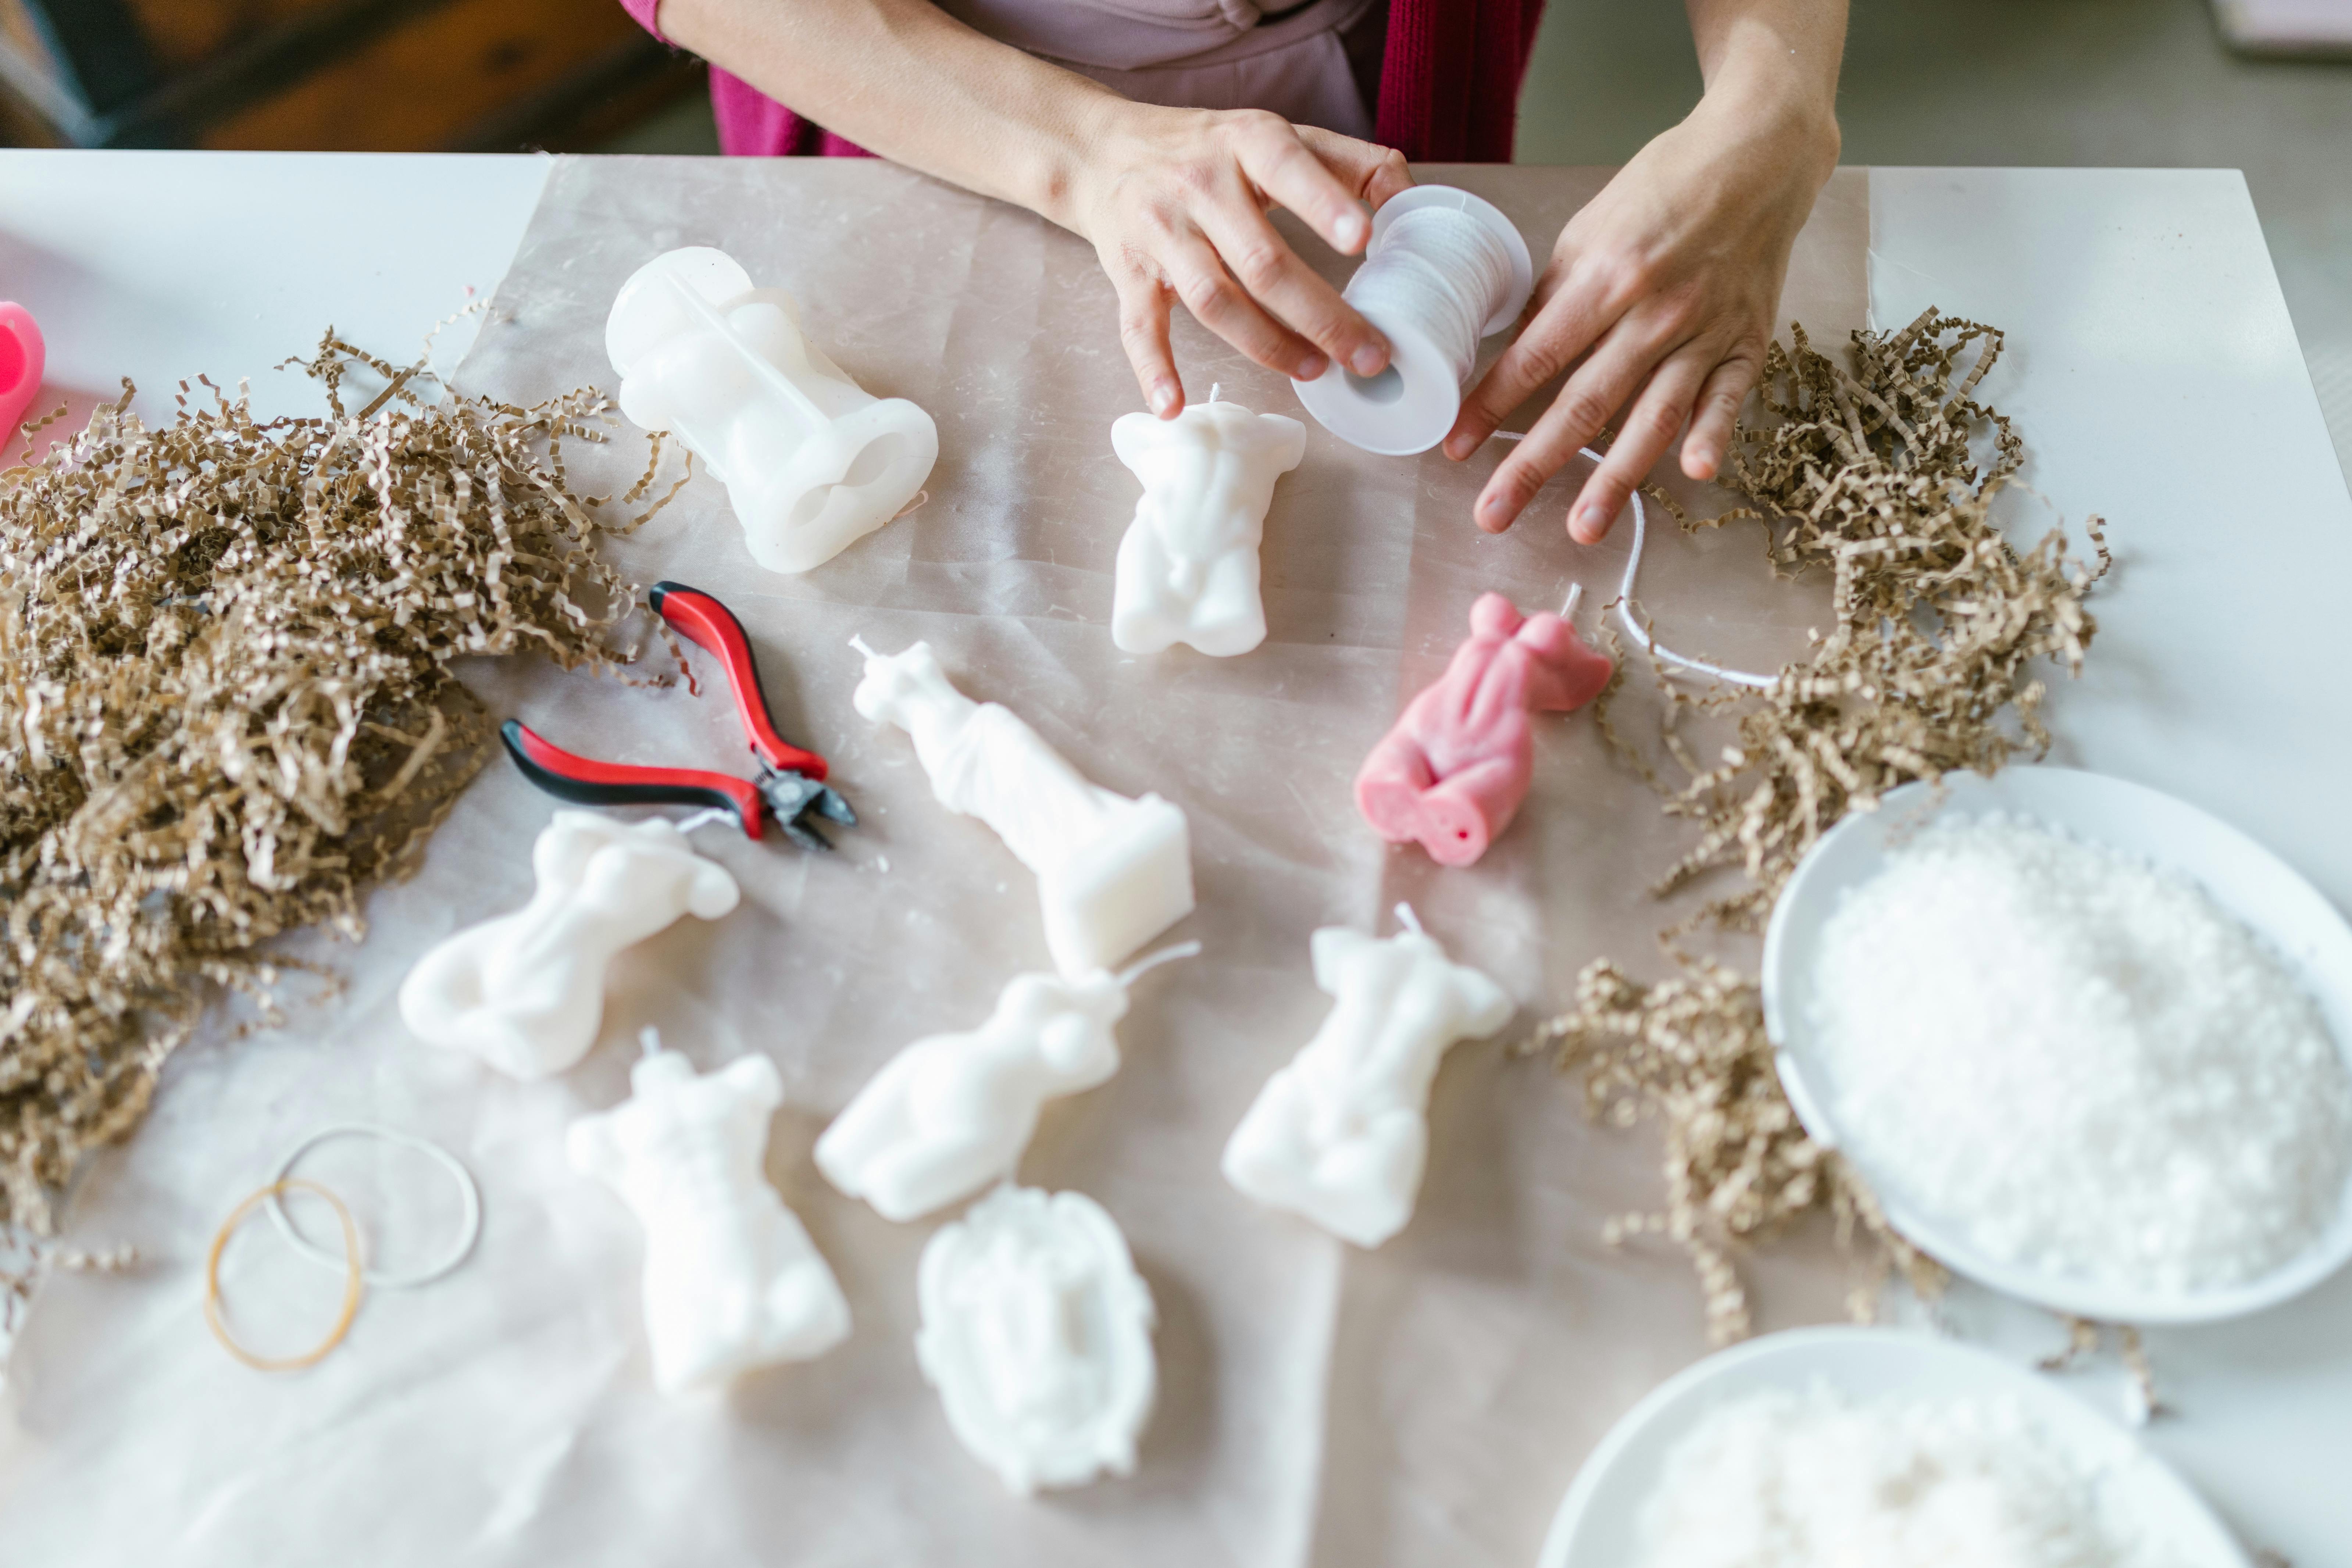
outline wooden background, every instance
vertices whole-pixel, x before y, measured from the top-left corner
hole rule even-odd
[[[669,51],[641,30],[614,0],[0,0],[0,140],[13,144],[355,151],[511,151],[589,145],[702,83],[700,63]]]

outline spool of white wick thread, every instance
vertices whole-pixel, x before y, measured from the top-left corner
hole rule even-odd
[[[1475,363],[1480,339],[1510,326],[1526,305],[1533,285],[1533,263],[1523,236],[1496,207],[1466,191],[1428,184],[1395,195],[1376,213],[1365,258],[1342,295],[1391,344],[1389,366],[1374,377],[1359,376],[1335,362],[1312,382],[1293,382],[1302,403],[1324,426],[1356,447],[1381,455],[1413,455],[1435,446],[1451,429]]]

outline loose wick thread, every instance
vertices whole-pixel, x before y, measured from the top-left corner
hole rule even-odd
[[[1220,400],[1222,383],[1213,383],[1207,401],[1213,403]]]
[[[1682,671],[1700,673],[1730,683],[1759,689],[1769,689],[1777,684],[1779,677],[1736,669],[1677,653],[1656,641],[1636,614],[1636,583],[1645,547],[1646,510],[1638,489],[1631,496],[1634,523],[1633,548],[1622,577],[1616,604],[1619,615],[1632,641],[1655,658]],[[1495,431],[1488,438],[1515,441],[1526,438],[1522,432]],[[1598,464],[1603,460],[1602,455],[1587,447],[1579,454]],[[1571,608],[1576,600],[1572,593],[1570,602]]]
[[[303,1178],[281,1178],[256,1190],[237,1205],[213,1238],[207,1257],[204,1312],[212,1334],[233,1357],[255,1370],[268,1372],[297,1371],[316,1364],[341,1343],[353,1322],[363,1291],[363,1269],[358,1229],[352,1215],[341,1198],[320,1184]],[[334,1209],[344,1237],[347,1284],[340,1315],[327,1337],[316,1348],[297,1356],[275,1358],[259,1356],[242,1346],[232,1336],[224,1321],[219,1284],[219,1265],[228,1240],[247,1216],[264,1202],[291,1191],[306,1191],[324,1200]]]
[[[1401,926],[1415,936],[1425,936],[1426,932],[1417,914],[1409,903],[1400,902],[1394,909],[1394,915]]]
[[[861,633],[853,635],[849,640],[849,646],[869,659],[881,658],[865,640]]]
[[[1170,963],[1196,956],[1202,951],[1201,942],[1195,940],[1171,945],[1156,952],[1118,973],[1115,977],[1115,983],[1124,990],[1143,974],[1155,968]]]

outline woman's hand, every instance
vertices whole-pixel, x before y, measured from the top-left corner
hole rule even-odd
[[[1837,59],[1832,34],[1827,82],[1750,91],[1744,83],[1711,92],[1686,121],[1651,142],[1564,229],[1537,284],[1522,332],[1466,397],[1444,448],[1449,458],[1465,459],[1538,387],[1563,371],[1572,372],[1555,401],[1491,476],[1475,506],[1475,521],[1488,532],[1506,530],[1548,480],[1613,421],[1619,432],[1600,468],[1585,481],[1568,521],[1570,536],[1582,544],[1600,541],[1633,489],[1680,436],[1682,470],[1693,479],[1713,479],[1725,457],[1740,405],[1759,379],[1793,242],[1836,162],[1840,139],[1829,106]]]
[[[1305,381],[1336,361],[1364,375],[1375,374],[1389,363],[1386,342],[1292,250],[1266,217],[1272,205],[1287,208],[1343,255],[1362,250],[1370,232],[1362,204],[1376,206],[1412,184],[1401,153],[1262,112],[1167,109],[1119,100],[1105,107],[1106,128],[1047,216],[1091,240],[1118,294],[1120,338],[1151,411],[1166,419],[1181,412],[1185,401],[1168,339],[1171,304],[1180,300],[1205,327],[1264,366]]]

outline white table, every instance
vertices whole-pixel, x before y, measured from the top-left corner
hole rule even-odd
[[[2096,510],[2114,521],[2122,565],[2095,604],[2102,629],[2085,679],[2054,695],[2057,759],[2166,788],[2237,822],[2297,865],[2340,906],[2352,907],[2352,836],[2343,832],[2344,669],[2352,664],[2352,622],[2340,606],[2352,570],[2352,509],[2242,177],[2219,171],[1875,170],[1872,175],[1871,303],[1877,323],[1902,322],[1930,303],[2006,329],[2011,351],[1986,391],[2029,435],[2027,479],[2068,520]],[[134,378],[142,408],[163,411],[180,377],[249,375],[258,414],[310,412],[317,395],[300,377],[268,368],[312,347],[328,322],[364,347],[401,358],[435,322],[495,286],[515,251],[549,165],[532,157],[0,152],[0,294],[28,304],[49,336],[49,383],[88,402]],[[2352,1523],[2340,1463],[2352,1447],[2352,1278],[2340,1278],[2298,1302],[2235,1325],[2151,1336],[2166,1397],[2183,1413],[2151,1434],[2252,1543],[2277,1548],[2306,1568],[2339,1560]],[[2018,1345],[2053,1342],[2048,1319],[1961,1290],[1949,1309],[1972,1332]],[[453,366],[472,334],[469,321],[442,333],[434,361]],[[2048,515],[2020,497],[2019,521],[2039,532]],[[2112,1399],[2112,1379],[2084,1378],[2085,1397]]]

